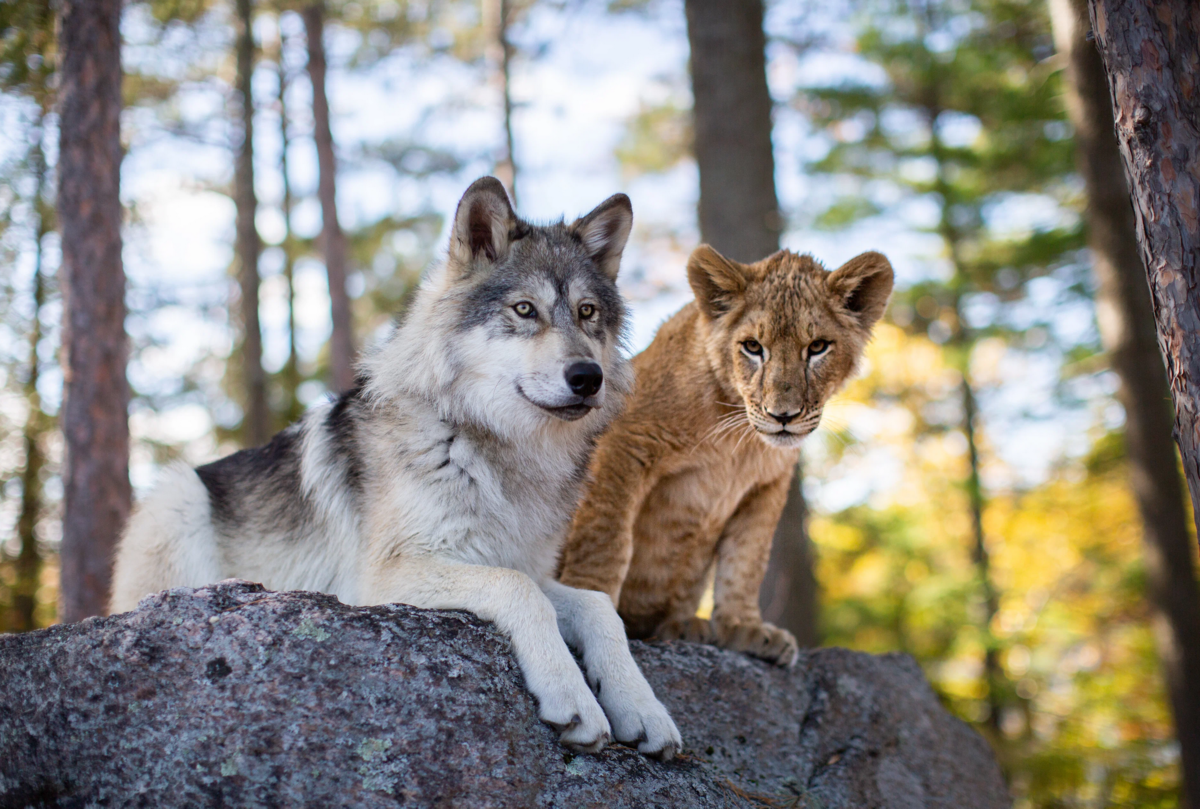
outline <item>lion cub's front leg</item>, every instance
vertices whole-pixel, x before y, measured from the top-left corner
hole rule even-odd
[[[661,639],[678,639],[710,644],[749,654],[779,665],[791,666],[798,658],[798,645],[791,632],[763,621],[758,604],[759,590],[766,571],[773,534],[784,506],[793,475],[791,469],[786,475],[752,490],[746,495],[726,524],[717,545],[716,572],[714,583],[714,608],[711,621],[688,615],[677,615],[667,620],[655,631],[654,636]]]

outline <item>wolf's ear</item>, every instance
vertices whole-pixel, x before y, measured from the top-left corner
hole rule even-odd
[[[479,266],[489,265],[506,256],[510,243],[511,233],[517,221],[505,190],[499,180],[491,176],[478,179],[466,190],[457,207],[450,243],[451,264],[464,274]]]
[[[571,229],[579,235],[586,250],[602,273],[611,280],[615,281],[619,270],[620,260],[632,226],[632,207],[628,196],[619,193],[610,197],[589,213],[572,224]]]
[[[894,274],[888,258],[877,252],[866,252],[850,260],[827,276],[827,283],[830,290],[854,316],[865,330],[869,330],[882,317],[893,288]]]
[[[708,244],[700,244],[689,257],[687,268],[688,280],[701,311],[710,319],[716,319],[729,312],[746,289],[749,279],[748,268],[723,256]]]

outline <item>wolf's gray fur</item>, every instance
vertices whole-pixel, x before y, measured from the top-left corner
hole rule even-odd
[[[562,741],[586,752],[602,748],[612,734],[650,754],[669,757],[681,747],[678,731],[631,658],[621,622],[606,595],[564,587],[553,579],[557,554],[577,499],[594,438],[619,411],[633,379],[620,347],[625,311],[614,281],[633,215],[627,198],[617,194],[575,223],[534,226],[517,218],[499,181],[485,177],[468,188],[456,212],[447,261],[422,284],[403,323],[363,364],[357,386],[280,433],[266,446],[239,452],[195,470],[176,466],[136,512],[117,552],[112,610],[127,611],[144,595],[171,586],[198,586],[232,576],[259,581],[273,589],[324,590],[351,604],[405,603],[428,608],[467,609],[495,622],[508,635],[543,719],[561,730]],[[567,648],[567,643],[579,648],[599,705]]]

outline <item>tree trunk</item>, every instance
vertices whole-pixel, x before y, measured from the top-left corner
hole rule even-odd
[[[306,30],[308,53],[308,71],[312,87],[313,101],[314,134],[319,166],[319,196],[323,218],[322,243],[326,263],[331,304],[332,332],[330,347],[331,378],[334,388],[340,392],[351,388],[354,380],[354,360],[353,327],[350,300],[346,289],[347,267],[347,250],[345,237],[338,220],[336,204],[336,164],[326,89],[326,57],[323,41],[324,3],[319,0],[303,7],[302,14]]]
[[[771,128],[772,103],[766,80],[762,1],[754,0],[732,3],[725,0],[686,0],[686,9],[694,103],[694,150],[700,173],[699,220],[702,238],[726,256],[741,262],[754,262],[778,250],[782,224],[775,189]]]
[[[982,604],[979,627],[983,648],[982,672],[987,712],[984,722],[995,738],[999,738],[1005,703],[1003,684],[1005,677],[1000,661],[999,641],[992,628],[998,609],[998,591],[990,575],[990,559],[983,522],[986,502],[981,476],[981,460],[979,446],[978,401],[971,373],[971,359],[976,337],[968,327],[963,311],[963,295],[970,282],[968,269],[962,253],[963,234],[955,224],[951,214],[956,195],[949,173],[951,157],[940,135],[938,121],[943,110],[943,75],[927,50],[922,49],[921,58],[927,61],[918,68],[928,81],[923,89],[923,111],[930,138],[930,153],[936,164],[935,190],[941,201],[937,231],[942,240],[954,272],[949,282],[953,323],[947,347],[961,376],[960,393],[962,408],[961,430],[967,446],[968,466],[965,485],[970,526],[970,553],[979,583],[979,594]],[[939,9],[930,3],[917,18],[924,32],[935,30]]]
[[[968,471],[967,488],[972,538],[972,560],[979,578],[984,612],[981,625],[985,648],[983,666],[988,708],[987,724],[999,738],[1004,702],[1001,685],[1003,679],[997,639],[991,627],[998,610],[998,595],[990,574],[990,555],[987,548],[983,522],[985,502],[980,473],[980,460],[976,420],[978,407],[969,367],[970,345],[966,344],[961,347],[963,357],[961,393],[963,404],[963,426],[968,448]]]
[[[504,153],[495,168],[496,175],[509,191],[514,207],[518,204],[517,199],[517,165],[515,161],[515,147],[513,129],[513,104],[511,92],[511,65],[515,49],[512,44],[509,35],[512,12],[512,0],[490,0],[486,7],[488,11],[496,16],[495,24],[496,60],[499,66],[499,76],[503,107],[503,121],[505,137]]]
[[[301,382],[297,347],[297,332],[294,270],[296,249],[292,227],[293,196],[290,180],[288,153],[290,146],[289,116],[286,99],[289,79],[284,62],[284,48],[285,36],[281,25],[279,32],[280,50],[278,66],[280,131],[281,142],[280,169],[282,184],[281,212],[284,222],[284,233],[282,247],[284,255],[283,273],[287,284],[289,353],[282,375],[286,394],[284,418],[286,425],[296,421],[304,411],[298,397],[298,388]]]
[[[1173,438],[1168,386],[1156,340],[1154,316],[1145,269],[1139,255],[1135,219],[1115,134],[1113,110],[1103,64],[1096,48],[1085,40],[1090,26],[1086,0],[1050,0],[1057,49],[1066,59],[1068,112],[1075,131],[1078,167],[1087,191],[1088,241],[1098,285],[1097,318],[1103,343],[1121,383],[1120,397],[1126,412],[1125,434],[1133,489],[1143,523],[1148,596],[1154,610],[1153,627],[1181,749],[1185,802],[1194,807],[1200,804],[1200,693],[1194,685],[1200,682],[1200,601]]]
[[[61,420],[66,445],[63,530],[61,549],[61,619],[68,622],[103,613],[108,599],[113,549],[130,510],[128,403],[125,281],[121,253],[121,204],[119,200],[121,79],[119,20],[122,0],[64,0],[59,7],[59,105],[60,125],[58,211],[61,238],[64,308],[65,386]]]
[[[242,324],[241,364],[244,390],[244,408],[242,430],[242,444],[249,447],[263,445],[270,436],[270,415],[267,401],[266,375],[262,365],[262,341],[259,314],[259,260],[261,241],[256,226],[257,199],[254,183],[253,148],[253,119],[255,110],[252,89],[255,49],[252,27],[252,0],[237,0],[236,9],[239,28],[236,46],[237,78],[242,136],[235,167],[236,240]]]
[[[1192,0],[1090,0],[1095,39],[1106,66],[1120,150],[1132,190],[1136,235],[1149,280],[1157,326],[1159,348],[1166,360],[1168,378],[1175,407],[1175,437],[1181,452],[1195,519],[1200,522],[1200,7]]]
[[[815,564],[814,552],[807,531],[807,508],[802,492],[790,492],[774,536],[767,573],[760,591],[760,606],[766,620],[789,629],[802,647],[816,647],[820,642],[818,626],[819,606],[819,589],[814,572]],[[799,489],[802,484],[802,464],[799,464],[792,485],[793,489]]]
[[[776,196],[772,142],[772,103],[766,79],[762,0],[729,3],[723,0],[686,0],[685,7],[690,48],[694,107],[694,150],[700,174],[699,221],[702,239],[730,258],[745,262],[756,261],[778,250],[782,223]],[[797,481],[776,532],[771,559],[760,596],[765,619],[791,630],[801,642],[817,643],[817,614],[811,549],[805,528],[805,506],[801,487]]]
[[[28,631],[36,627],[35,615],[42,563],[36,532],[43,505],[41,475],[45,460],[42,445],[47,419],[42,407],[37,387],[40,373],[38,351],[43,335],[40,319],[45,300],[45,281],[43,273],[43,242],[48,232],[44,195],[45,191],[46,167],[42,144],[45,116],[43,112],[35,131],[33,153],[35,179],[34,203],[35,231],[33,310],[29,339],[28,372],[24,390],[28,411],[23,433],[24,465],[21,474],[21,501],[17,524],[19,547],[15,568],[11,630],[19,632]]]

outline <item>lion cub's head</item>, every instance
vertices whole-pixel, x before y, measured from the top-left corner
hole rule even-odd
[[[689,258],[688,275],[700,311],[710,362],[721,381],[740,395],[750,424],[765,443],[776,448],[793,448],[818,426],[824,405],[853,372],[874,326],[885,310],[893,285],[893,271],[886,257],[873,251],[861,254],[831,273],[810,256],[781,251],[749,266],[726,259],[706,244],[699,246]]]

